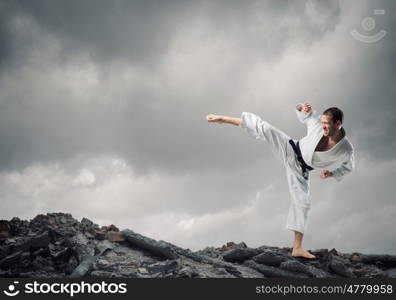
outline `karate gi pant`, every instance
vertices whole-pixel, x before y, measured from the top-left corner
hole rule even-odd
[[[291,138],[285,133],[266,121],[262,119],[262,129],[260,137],[256,137],[268,142],[274,155],[282,162],[285,168],[289,190],[291,198],[286,224],[286,228],[290,230],[305,233],[308,225],[308,218],[311,206],[309,196],[309,189],[310,185],[309,180],[309,175],[307,181],[302,174],[302,169],[297,159],[297,156],[289,142]],[[298,141],[293,139],[295,143]]]

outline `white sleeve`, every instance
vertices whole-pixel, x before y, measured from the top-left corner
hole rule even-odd
[[[301,123],[306,123],[306,121],[307,121],[309,117],[311,117],[313,112],[312,110],[307,114],[306,114],[301,111],[300,111],[296,108],[295,110],[298,118]]]
[[[256,139],[266,140],[266,138],[264,132],[266,124],[258,115],[248,112],[242,112],[241,115],[241,122],[239,126],[245,130],[250,136]]]
[[[297,116],[300,122],[306,124],[309,129],[313,128],[320,125],[321,121],[320,122],[320,117],[317,113],[316,110],[311,109],[311,111],[310,112],[306,114],[303,112],[298,110],[296,106],[295,111]]]
[[[338,168],[334,169],[336,170],[331,171],[333,174],[333,178],[338,181],[338,182],[342,180],[345,175],[349,173],[353,170],[355,169],[355,164],[354,151],[350,151],[348,155],[348,159],[342,163],[342,165]]]

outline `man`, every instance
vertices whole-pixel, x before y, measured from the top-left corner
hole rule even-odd
[[[292,256],[298,256],[310,259],[316,258],[315,256],[302,248],[302,239],[307,227],[308,215],[311,205],[309,197],[310,186],[309,181],[309,172],[315,168],[321,169],[320,178],[325,179],[331,177],[340,182],[344,176],[355,168],[354,153],[354,147],[347,138],[343,126],[343,113],[338,107],[332,107],[325,110],[322,115],[318,116],[308,103],[300,104],[296,106],[296,113],[299,120],[307,126],[307,135],[298,141],[292,139],[286,134],[258,116],[249,112],[242,112],[241,118],[236,118],[211,114],[206,117],[208,122],[227,123],[241,127],[251,136],[257,139],[268,142],[274,155],[285,165],[291,200],[286,224],[286,228],[293,231],[295,235],[293,247]]]

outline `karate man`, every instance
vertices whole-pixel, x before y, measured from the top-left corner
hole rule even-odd
[[[249,112],[242,112],[241,118],[236,118],[220,115],[211,114],[206,117],[208,122],[227,123],[241,127],[251,136],[257,139],[268,142],[274,155],[282,162],[285,167],[291,200],[286,225],[287,229],[294,231],[295,237],[293,246],[292,255],[311,259],[315,259],[315,256],[302,248],[302,239],[307,227],[308,215],[311,205],[309,197],[309,172],[315,168],[321,169],[320,178],[325,179],[331,177],[338,181],[346,174],[353,170],[355,166],[354,157],[354,148],[346,136],[346,132],[342,126],[343,122],[343,113],[340,109],[333,107],[326,109],[321,116],[318,116],[308,103],[296,105],[296,113],[299,120],[307,126],[307,135],[298,141],[292,139],[286,134],[258,116]]]

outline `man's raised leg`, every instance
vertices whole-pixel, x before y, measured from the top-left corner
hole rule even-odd
[[[288,142],[290,137],[282,131],[275,127],[271,124],[263,120],[257,115],[247,112],[243,112],[240,118],[235,118],[219,115],[208,115],[207,118],[208,122],[229,123],[243,128],[253,137],[268,142],[275,157],[281,160],[286,167],[289,186],[292,197],[292,203],[289,212],[287,227],[290,229],[303,228],[306,223],[307,215],[309,207],[301,207],[298,205],[293,205],[302,203],[306,206],[308,199],[304,197],[308,187],[309,186],[305,186],[305,181],[302,186],[300,186],[301,182],[297,184],[303,191],[296,194],[293,190],[293,186],[296,186],[297,179],[295,172],[299,172],[299,170],[294,170],[295,160],[293,150]],[[302,243],[303,233],[295,230],[295,238],[292,256],[302,256],[308,258],[316,258],[316,257],[303,249],[301,245]]]

